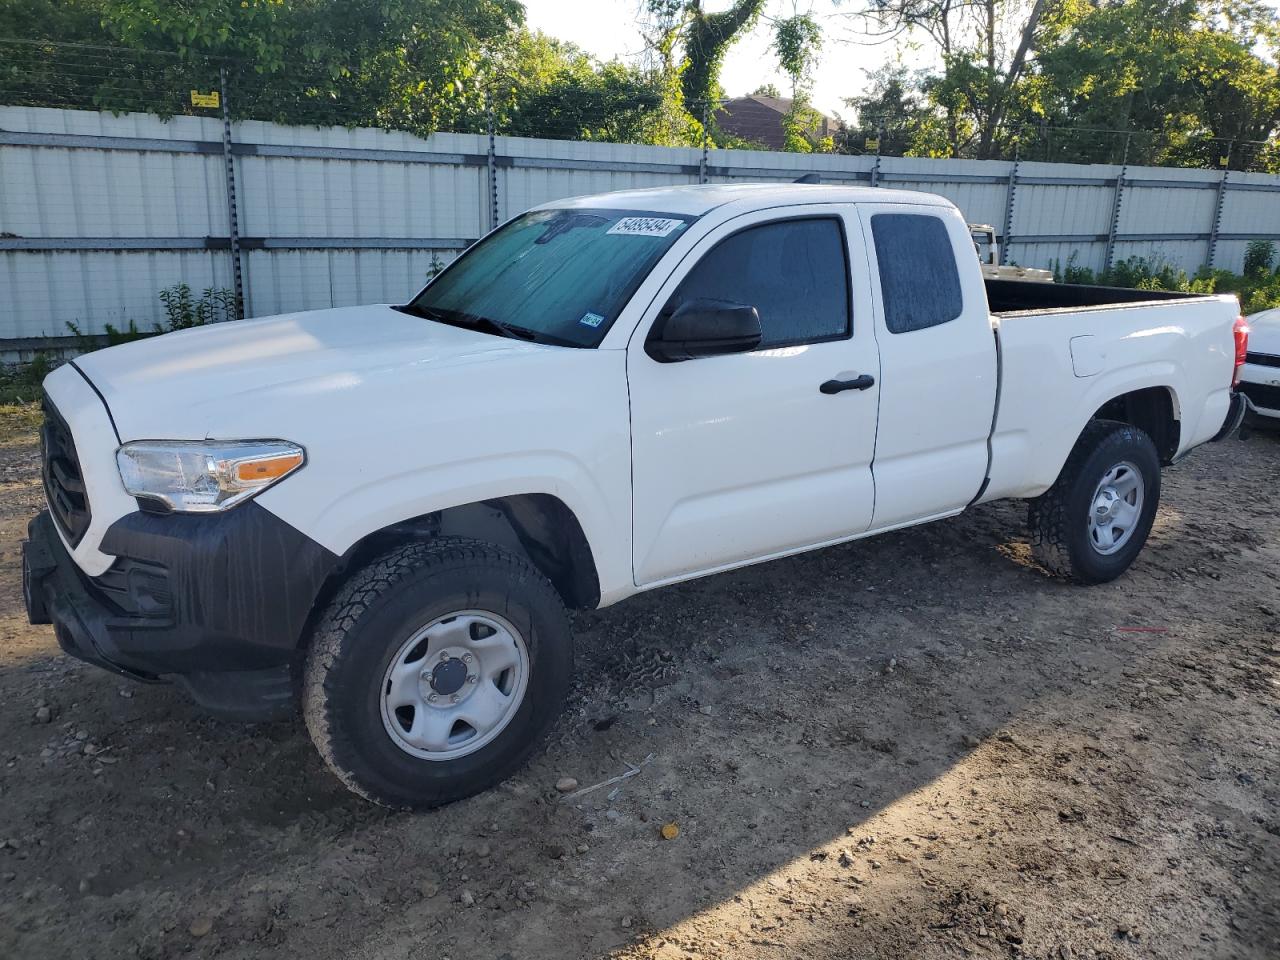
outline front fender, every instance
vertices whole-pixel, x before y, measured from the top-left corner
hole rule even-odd
[[[541,493],[557,498],[575,515],[591,549],[600,583],[602,605],[633,590],[630,562],[631,547],[629,457],[606,458],[596,473],[572,455],[550,451],[536,451],[517,454],[496,454],[400,470],[381,476],[365,475],[362,480],[348,484],[334,477],[323,478],[320,471],[305,471],[258,497],[258,503],[340,556],[366,536],[400,522],[435,512],[499,498]]]

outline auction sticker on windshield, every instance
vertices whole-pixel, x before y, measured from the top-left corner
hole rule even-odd
[[[655,237],[665,237],[683,224],[682,220],[665,218],[643,217],[624,217],[608,230],[608,234]]]

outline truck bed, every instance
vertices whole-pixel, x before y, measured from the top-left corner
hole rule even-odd
[[[1231,328],[1239,307],[1235,297],[1000,280],[986,282],[999,346],[1000,390],[992,440],[990,482],[982,498],[1037,496],[1054,482],[1069,450],[1087,422],[1113,398],[1158,383],[1178,424],[1176,450],[1161,450],[1167,460],[1212,437],[1222,425],[1230,405],[1232,367]]]
[[[1073,311],[1201,298],[1208,295],[1191,293],[1109,287],[1101,286],[1032,282],[988,278],[984,280],[991,312],[998,316],[1057,311]]]

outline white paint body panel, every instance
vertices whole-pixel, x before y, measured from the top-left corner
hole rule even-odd
[[[555,203],[699,215],[660,260],[595,350],[543,346],[440,325],[381,306],[337,308],[186,331],[93,353],[49,376],[45,387],[74,432],[89,488],[93,525],[73,555],[85,573],[97,575],[112,561],[97,548],[109,523],[136,508],[116,473],[114,421],[120,440],[286,438],[307,448],[306,466],[257,498],[261,505],[337,554],[385,526],[438,510],[508,495],[539,493],[557,497],[577,516],[593,553],[604,605],[650,587],[956,513],[972,500],[990,473],[983,499],[1035,496],[1051,485],[1085,423],[1108,399],[1134,389],[1158,385],[1171,390],[1181,425],[1179,454],[1214,435],[1226,417],[1233,350],[1231,297],[999,318],[988,316],[980,271],[959,212],[940,197],[898,191],[795,185],[711,185],[612,194]],[[742,224],[816,212],[840,215],[848,238],[854,317],[851,339],[660,365],[645,355],[642,344],[657,311],[699,254]],[[862,226],[874,211],[888,208],[931,212],[945,219],[958,255],[964,315],[940,327],[893,336],[884,329],[874,254]],[[1073,366],[1071,341],[1089,336],[1103,368],[1083,378]],[[873,373],[875,389],[823,396],[821,381]],[[995,324],[1004,355],[998,384]]]
[[[875,497],[871,466],[875,450],[878,387],[826,396],[817,389],[823,381],[869,373],[878,378],[879,366],[858,225],[849,208],[829,203],[758,211],[736,217],[703,234],[668,277],[631,338],[628,353],[628,376],[631,388],[636,584],[646,586],[866,531],[871,526]],[[661,308],[698,260],[730,233],[781,217],[836,216],[842,220],[854,252],[853,335],[849,338],[679,363],[657,363],[644,352],[644,341]]]
[[[979,493],[986,471],[997,380],[996,350],[982,275],[973,256],[968,225],[953,207],[864,203],[858,205],[872,286],[876,335],[880,348],[881,377],[879,423],[875,454],[876,504],[874,522],[877,528],[890,527],[962,509]],[[929,328],[893,334],[886,328],[871,218],[881,212],[929,214],[943,218],[954,249],[960,252],[959,272],[963,310],[957,319]]]
[[[436,510],[509,494],[544,493],[559,497],[577,516],[590,543],[611,545],[596,558],[602,581],[629,584],[630,460],[624,356],[619,352],[540,346],[436,324],[380,306],[312,312],[191,330],[97,352],[78,361],[112,407],[122,439],[282,438],[301,444],[307,451],[307,466],[257,499],[260,504],[338,555],[370,531]]]
[[[1213,437],[1224,423],[1230,402],[1234,347],[1231,328],[1239,309],[1235,297],[1222,297],[1004,317],[997,321],[1003,358],[1000,402],[992,442],[991,478],[982,500],[1037,496],[1052,486],[1072,446],[1093,414],[1112,398],[1139,389],[1159,387],[1169,388],[1180,429],[1177,457]],[[1093,336],[1096,348],[1108,357],[1105,371],[1083,379],[1075,376],[1069,342],[1079,335]]]
[[[1261,354],[1280,357],[1280,307],[1251,315],[1247,318],[1251,329],[1248,349],[1251,354]],[[1241,370],[1241,381],[1280,388],[1280,367],[1254,363],[1246,363]],[[1265,407],[1253,404],[1254,413],[1266,417],[1280,419],[1280,408]]]

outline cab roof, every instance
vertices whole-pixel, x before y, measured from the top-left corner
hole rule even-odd
[[[743,211],[783,206],[822,203],[910,203],[951,207],[950,201],[937,195],[917,192],[858,186],[785,183],[736,183],[674,186],[627,190],[555,200],[534,209],[604,208],[699,216],[731,203]]]

